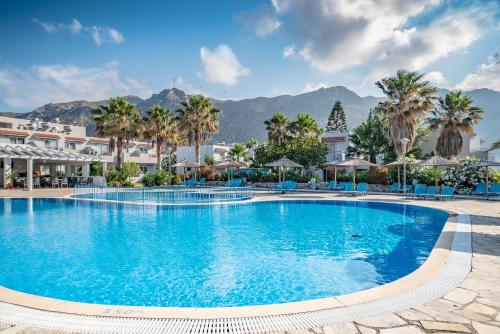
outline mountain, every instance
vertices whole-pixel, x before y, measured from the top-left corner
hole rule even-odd
[[[308,112],[323,126],[325,126],[332,106],[336,100],[340,100],[346,112],[348,128],[353,128],[365,120],[369,112],[382,98],[370,96],[361,97],[352,91],[342,86],[335,86],[297,95],[285,95],[274,97],[259,97],[251,99],[237,100],[222,100],[212,99],[212,104],[224,112],[220,115],[220,131],[212,141],[243,142],[252,137],[261,141],[266,139],[266,134],[264,122],[277,112],[282,112],[292,119],[300,112]],[[87,126],[87,135],[95,135],[95,127],[90,110],[106,103],[106,101],[74,101],[65,103],[51,103],[38,108],[29,113],[15,114],[15,117],[31,119],[38,118],[47,121],[52,121],[57,118],[63,123]],[[477,105],[485,110],[482,121],[476,126],[476,131],[482,138],[491,143],[499,138],[498,134],[500,114],[500,92],[487,89],[479,89],[464,93],[471,97]],[[145,99],[135,96],[126,96],[125,98],[136,105],[138,109],[145,110],[158,103],[173,111],[177,110],[182,102],[190,96],[181,90],[173,88],[164,90]],[[0,115],[12,117],[13,113],[0,113]],[[447,90],[440,90],[439,95],[445,95]]]

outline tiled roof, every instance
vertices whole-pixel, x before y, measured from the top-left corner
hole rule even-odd
[[[29,135],[29,133],[28,132],[15,130],[9,129],[0,129],[0,135],[9,136],[28,137]]]
[[[107,144],[109,143],[109,139],[103,138],[90,138],[89,141],[90,143],[99,144]]]
[[[152,145],[148,143],[137,143],[137,146],[143,148],[152,148]]]
[[[81,137],[77,137],[67,136],[65,137],[65,141],[74,142],[85,142],[87,141],[86,138]]]
[[[34,136],[39,139],[59,139],[61,138],[58,134],[50,133],[35,133]]]

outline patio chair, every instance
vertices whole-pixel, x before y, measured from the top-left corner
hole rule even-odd
[[[389,191],[391,192],[395,192],[396,193],[400,191],[400,184],[397,182],[393,182],[391,186]]]
[[[448,186],[443,186],[440,193],[435,195],[436,199],[441,200],[439,199],[443,199],[448,200],[453,198],[454,197],[455,189],[454,187]]]
[[[438,187],[434,186],[428,186],[426,191],[424,195],[418,196],[416,197],[419,198],[436,198],[436,196],[438,193]]]
[[[352,192],[353,197],[354,196],[363,195],[367,195],[367,192],[368,184],[364,182],[357,184],[356,190]]]
[[[61,187],[69,187],[68,179],[69,178],[65,177],[61,179],[60,183]]]
[[[486,183],[478,183],[475,188],[475,189],[472,194],[477,195],[485,195],[487,192],[487,188]]]
[[[423,196],[426,194],[427,186],[428,185],[422,184],[417,184],[416,183],[415,188],[413,193],[407,193],[407,197],[412,198],[418,198],[419,196]]]
[[[35,178],[33,180],[33,187],[36,188],[41,188],[41,182],[39,177]]]
[[[60,187],[59,179],[57,177],[55,178],[51,178],[51,186],[52,188],[56,187]]]
[[[351,182],[347,182],[345,187],[344,190],[341,191],[341,194],[346,195],[352,195],[355,190],[355,184]]]

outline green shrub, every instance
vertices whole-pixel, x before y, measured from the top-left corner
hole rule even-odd
[[[138,163],[134,162],[125,162],[127,163],[123,163],[122,168],[123,173],[124,173],[130,177],[138,177],[141,173],[140,165]]]
[[[156,181],[155,180],[155,175],[149,172],[148,172],[143,176],[142,180],[142,184],[143,183],[145,187],[150,187],[154,186]]]
[[[162,170],[154,174],[150,173],[149,172],[145,174],[142,180],[142,183],[147,187],[159,186],[166,185],[170,185],[172,181],[173,177],[172,176],[168,171]]]
[[[486,178],[486,168],[480,168],[472,167],[471,165],[480,161],[474,157],[466,157],[458,159],[458,162],[462,165],[456,167],[447,169],[443,176],[443,183],[447,185],[455,187],[458,193],[463,194],[470,194],[477,183],[485,182]],[[494,179],[493,173],[491,173],[492,179]]]
[[[415,177],[418,183],[421,183],[429,185],[434,185],[436,181],[436,177],[437,179],[438,186],[441,182],[443,172],[431,166],[426,166],[428,167],[419,168],[416,170]]]

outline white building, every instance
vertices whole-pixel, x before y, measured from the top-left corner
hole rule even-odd
[[[201,163],[203,164],[206,156],[213,158],[216,164],[222,162],[226,159],[231,148],[224,143],[220,143],[216,144],[212,144],[202,145],[200,148],[200,155]],[[181,146],[177,147],[176,154],[176,158],[178,162],[185,160],[193,164],[196,160],[195,149],[195,145],[191,146]]]
[[[473,135],[469,135],[466,133],[462,133],[463,143],[463,150],[459,156],[459,157],[474,156],[480,159],[486,160],[488,155],[485,148],[481,147],[486,143],[480,138],[480,136],[475,133]],[[434,131],[422,140],[420,145],[423,154],[427,154],[436,153],[436,146],[437,140],[442,130],[440,129]]]
[[[67,177],[76,175],[78,169],[83,166],[83,174],[88,174],[90,162],[100,161],[105,165],[116,164],[116,153],[110,153],[109,139],[105,138],[87,137],[85,127],[55,123],[6,117],[0,117],[0,183],[3,187],[7,186],[6,178],[13,172],[17,175],[28,179],[44,177]],[[132,142],[124,149],[124,162],[137,162],[143,172],[154,172],[156,168],[156,158],[155,149],[151,144],[143,142]],[[28,183],[26,187],[31,187]]]
[[[335,161],[342,161],[346,159],[347,149],[350,144],[349,137],[350,133],[347,131],[343,132],[337,131],[326,131],[322,137],[327,144],[328,149],[327,158],[326,158],[328,162]]]

